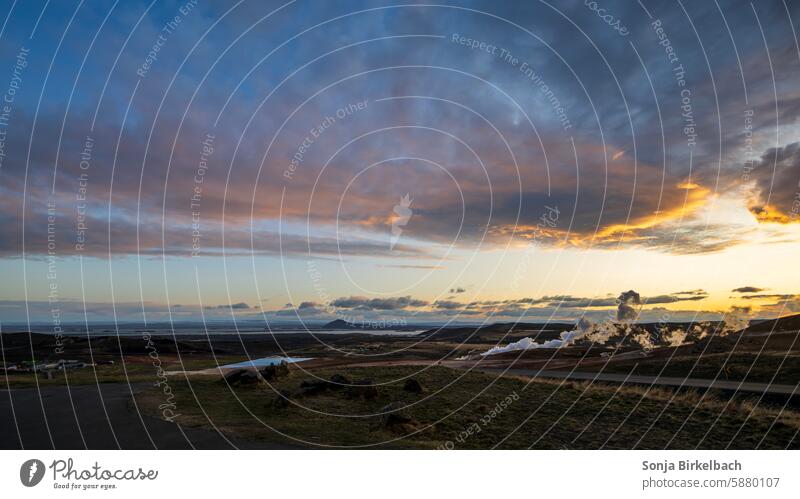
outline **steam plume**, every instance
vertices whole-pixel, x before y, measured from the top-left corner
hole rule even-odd
[[[640,294],[633,290],[630,290],[626,292],[622,292],[618,298],[619,302],[617,313],[617,320],[620,322],[631,322],[637,319],[641,305],[641,299]]]
[[[612,323],[596,324],[585,318],[581,318],[573,330],[560,332],[559,339],[550,340],[539,343],[529,337],[523,338],[516,342],[511,343],[505,346],[496,346],[479,355],[485,356],[515,351],[537,349],[555,349],[560,348],[574,344],[576,341],[585,339],[596,343],[603,344],[618,332],[616,327]]]
[[[632,324],[638,317],[641,310],[642,303],[640,294],[633,290],[620,293],[618,298],[617,323],[610,321],[596,324],[584,317],[579,320],[574,329],[561,332],[558,339],[537,342],[529,336],[504,346],[496,346],[481,354],[481,357],[509,352],[536,349],[556,349],[572,345],[581,339],[602,345],[607,343],[611,338],[624,333],[626,337],[646,350],[650,350],[663,346],[676,347],[703,339],[713,332],[718,336],[723,336],[740,331],[748,326],[751,309],[747,307],[734,307],[726,313],[719,323],[703,322],[694,325],[689,329],[679,328],[672,330],[667,326],[661,327],[656,332],[648,331],[644,326]],[[624,338],[619,342],[624,345]]]

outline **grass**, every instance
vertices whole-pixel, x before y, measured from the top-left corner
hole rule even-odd
[[[800,356],[794,354],[787,356],[783,353],[765,353],[758,355],[751,353],[734,353],[730,356],[726,353],[703,354],[698,361],[698,356],[677,356],[669,360],[665,358],[641,359],[634,361],[619,361],[608,363],[604,368],[604,372],[629,373],[632,369],[634,375],[660,375],[670,377],[690,377],[710,379],[717,377],[724,380],[744,381],[795,385],[800,379]],[[582,370],[597,371],[596,367],[587,367]]]
[[[301,382],[313,377],[293,367],[289,375],[269,384],[231,388],[219,379],[201,378],[191,379],[192,395],[185,377],[169,378],[181,425],[211,427],[211,423],[234,438],[311,446],[376,446],[386,448],[549,448],[640,448],[647,449],[726,448],[799,448],[796,437],[800,426],[800,414],[752,405],[752,401],[729,401],[686,391],[674,396],[670,390],[592,385],[582,383],[504,378],[437,367],[419,373],[412,367],[322,369],[313,373],[325,379],[338,372],[352,379],[369,378],[381,385],[376,400],[350,399],[341,391],[328,391],[312,396],[299,396]],[[402,413],[412,419],[409,423],[388,428],[375,413],[397,401],[411,406]],[[164,395],[155,389],[138,394],[138,403],[144,411],[156,417]],[[412,375],[426,387],[426,393],[416,394],[403,391],[403,379]],[[275,406],[276,390],[288,391],[294,404],[281,408]]]
[[[62,371],[54,371],[52,380],[42,373],[28,373],[0,374],[0,387],[21,388],[29,388],[38,386],[87,385],[87,384],[125,382],[133,383],[155,381],[157,369],[153,359],[147,356],[128,356],[123,364],[117,357],[115,364],[66,370],[66,373]],[[158,360],[163,370],[190,370],[214,367],[213,362],[206,356],[195,358],[184,355],[180,361],[176,355],[163,355]],[[241,361],[241,356],[234,357],[219,357],[218,361],[222,364]]]

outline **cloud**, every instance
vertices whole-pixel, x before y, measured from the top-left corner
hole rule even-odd
[[[509,303],[533,305],[542,305],[551,307],[574,308],[615,307],[619,305],[621,297],[616,298],[612,297],[584,297],[568,295],[547,295],[537,298],[524,298],[502,302],[503,303]],[[643,305],[650,305],[688,301],[697,301],[705,299],[709,296],[707,292],[699,288],[698,290],[684,291],[674,293],[641,298],[640,299]],[[475,302],[479,304],[483,302]]]
[[[454,310],[464,308],[466,304],[458,302],[446,300],[441,300],[434,302],[432,306],[437,309],[450,310]]]
[[[252,308],[246,303],[242,302],[230,304],[224,304],[213,306],[207,306],[206,309],[230,310],[248,310]]]
[[[672,113],[674,82],[659,50],[642,50],[646,72],[630,63],[635,53],[613,40],[579,3],[564,8],[606,56],[601,59],[563,16],[545,5],[494,4],[497,19],[441,7],[391,9],[395,26],[428,26],[431,33],[472,32],[525,56],[564,104],[574,126],[575,150],[544,96],[517,68],[444,39],[407,38],[351,47],[314,63],[279,86],[296,62],[319,56],[319,40],[335,38],[341,45],[385,34],[383,9],[350,17],[345,6],[330,1],[314,15],[338,21],[308,32],[288,53],[259,66],[256,45],[280,43],[283,33],[256,26],[258,36],[225,55],[215,42],[192,43],[216,18],[216,7],[199,6],[139,86],[127,123],[120,114],[139,79],[134,73],[160,27],[146,20],[132,35],[127,50],[117,53],[140,7],[123,5],[109,16],[116,29],[103,30],[86,65],[68,113],[60,88],[49,85],[40,110],[32,96],[19,95],[5,148],[31,152],[31,158],[7,156],[0,171],[0,256],[17,257],[22,253],[22,186],[29,196],[25,216],[25,246],[28,254],[46,254],[45,204],[55,179],[60,256],[70,255],[76,234],[76,191],[81,177],[80,160],[103,86],[96,83],[118,55],[122,71],[111,80],[97,120],[88,198],[88,243],[83,254],[102,257],[130,254],[185,255],[192,251],[192,209],[187,209],[209,120],[232,95],[216,129],[212,154],[201,192],[202,255],[250,254],[253,235],[256,254],[311,254],[421,258],[430,256],[420,243],[441,242],[494,247],[534,238],[537,220],[545,206],[557,206],[564,217],[538,240],[543,244],[612,249],[622,245],[685,254],[720,251],[747,239],[721,224],[697,235],[696,213],[714,197],[719,164],[740,164],[742,92],[737,59],[744,65],[750,106],[754,111],[753,135],[775,134],[775,122],[791,124],[797,119],[800,97],[791,89],[798,76],[791,27],[782,9],[762,7],[758,16],[775,31],[768,41],[774,72],[766,63],[752,15],[730,11],[725,16],[741,48],[734,58],[729,43],[700,48],[693,37],[682,37],[682,60],[687,67],[705,68],[705,56],[717,61],[715,80],[733,82],[716,88],[706,71],[693,71],[693,94],[717,97],[693,101],[698,128],[706,132],[694,152],[690,180],[681,113]],[[754,170],[750,211],[763,222],[791,221],[798,188],[796,143],[766,150]],[[313,143],[291,181],[283,173],[310,129],[347,102],[370,98],[367,109],[329,128]],[[414,198],[414,210],[402,235],[407,244],[392,254],[388,243],[393,203],[408,191]],[[339,224],[342,237],[304,237],[250,226],[279,220],[318,228]],[[701,32],[720,33],[724,28],[713,4],[687,7]],[[659,48],[638,4],[618,6],[621,18],[644,21],[634,36]],[[223,37],[266,7],[240,6],[214,32]],[[512,19],[550,37],[559,57],[500,18]],[[426,158],[449,167],[447,173],[424,162],[401,160],[356,176],[363,166],[398,156]],[[291,5],[278,15],[288,30],[304,26],[308,17]],[[24,13],[13,12],[9,42],[26,41]],[[59,28],[66,8],[55,6],[42,17],[42,30]],[[371,70],[304,103],[323,82],[351,76]],[[55,59],[52,78],[73,76],[72,59]],[[31,67],[42,64],[53,40],[43,40],[32,53]],[[688,30],[680,12],[660,12],[665,24]],[[435,95],[441,100],[399,99],[375,102],[376,96]],[[476,78],[435,67],[454,66],[503,88],[508,96]],[[43,73],[26,73],[26,88],[43,88]],[[76,23],[92,21],[102,13],[93,7],[77,13]],[[252,86],[276,91],[260,108],[260,92],[238,91]],[[380,67],[411,63],[428,67],[379,71]],[[75,44],[90,42],[91,30],[76,34]],[[592,83],[590,100],[575,78]],[[446,130],[470,145],[474,153],[452,137],[432,130]],[[742,173],[736,167],[720,176],[728,181]],[[331,154],[355,137],[362,137],[337,156]],[[446,101],[467,102],[480,116]],[[187,109],[186,115],[157,111],[161,109]],[[165,88],[181,63],[181,77]],[[724,181],[719,187],[731,192],[736,183]],[[535,135],[525,117],[536,116]],[[388,132],[375,132],[390,124],[401,124]],[[221,61],[204,81],[217,55]],[[263,138],[274,138],[268,152]],[[53,180],[56,157],[62,161]],[[191,108],[185,105],[197,89]]]
[[[384,264],[380,264],[379,267],[384,268],[412,269],[419,270],[440,270],[446,268],[446,267],[439,265],[428,265],[402,264],[390,264],[386,265]]]
[[[751,286],[744,286],[742,287],[736,288],[732,290],[732,292],[737,293],[757,293],[765,290],[766,289],[762,288]]]
[[[427,301],[413,298],[410,296],[391,298],[368,298],[361,296],[350,296],[352,297],[339,298],[331,302],[331,306],[346,309],[373,310],[396,310],[414,307],[422,307],[428,305]]]
[[[703,289],[639,298],[634,290],[624,293],[618,298],[563,295],[547,295],[536,298],[522,298],[503,300],[484,300],[465,302],[450,300],[431,301],[410,296],[387,298],[370,298],[358,296],[339,297],[326,304],[313,301],[302,301],[296,306],[288,302],[279,310],[270,310],[251,307],[245,302],[207,306],[202,311],[198,305],[184,304],[167,305],[149,302],[119,302],[115,304],[98,302],[87,302],[85,306],[90,321],[108,320],[116,315],[118,319],[128,321],[167,320],[172,316],[175,320],[199,320],[204,316],[231,318],[231,313],[236,313],[236,319],[268,320],[328,320],[344,318],[349,321],[405,318],[408,323],[449,320],[514,320],[541,321],[545,320],[572,321],[580,317],[598,321],[607,321],[609,311],[617,310],[621,320],[659,321],[667,313],[672,321],[700,319],[713,320],[720,312],[705,310],[670,310],[654,305],[681,302],[697,302],[709,296]],[[800,295],[786,294],[759,294],[740,297],[757,303],[757,310],[763,315],[777,315],[797,311],[800,306]],[[0,322],[27,322],[25,301],[0,301]],[[59,304],[64,322],[82,322],[84,311],[82,301],[63,299]],[[46,321],[50,318],[51,304],[32,300],[27,305],[33,320]]]
[[[456,311],[468,315],[505,316],[522,316],[528,314],[547,315],[559,310],[609,309],[618,307],[622,298],[604,297],[584,297],[568,295],[545,295],[537,298],[530,297],[504,300],[484,300],[468,302],[462,302],[451,300],[438,300],[431,303],[425,300],[412,298],[411,296],[389,299],[370,299],[363,297],[346,297],[333,300],[330,306],[346,309],[363,311],[376,310],[395,310],[412,309],[416,315],[422,309],[428,308],[434,311],[447,312]],[[643,298],[639,297],[639,306],[698,301],[706,299],[709,295],[706,291],[699,289]],[[624,306],[633,306],[637,304],[634,295],[624,294],[626,298]]]
[[[795,142],[782,147],[773,147],[764,152],[759,162],[755,162],[751,174],[754,186],[748,208],[759,222],[785,224],[799,222],[798,216],[800,212],[800,142]]]
[[[222,318],[231,319],[232,310],[237,311],[236,318],[248,313],[246,309],[232,308],[226,305],[200,307],[199,305],[181,304],[169,306],[165,303],[120,301],[114,303],[68,299],[63,297],[56,303],[62,327],[73,323],[85,328],[84,321],[110,323],[115,317],[119,322],[138,323],[161,321],[198,321],[211,318],[216,319]],[[27,324],[30,318],[31,323],[45,323],[45,327],[36,327],[37,331],[53,331],[52,318],[54,304],[44,300],[30,300],[26,301],[12,300],[0,300],[0,319],[4,324],[15,323]]]
[[[706,299],[709,294],[695,294],[687,296],[685,295],[678,295],[674,294],[672,295],[659,295],[645,298],[644,302],[649,305],[658,304],[672,303],[686,301],[697,301]]]
[[[565,295],[560,295],[556,296],[544,296],[536,299],[530,298],[516,301],[517,303],[542,304],[552,307],[576,308],[597,307],[602,307],[615,306],[617,302],[616,299],[608,297],[594,298],[580,297]]]
[[[799,295],[789,294],[753,294],[739,297],[740,299],[753,300],[786,300],[795,298]]]
[[[637,46],[621,42],[579,1],[559,5],[565,16],[544,3],[492,2],[489,16],[451,6],[383,5],[353,16],[348,3],[326,1],[312,11],[290,4],[226,49],[226,42],[273,7],[256,1],[232,8],[199,3],[144,79],[134,74],[175,5],[162,1],[133,29],[145,6],[135,2],[84,5],[76,14],[67,45],[86,48],[99,35],[80,76],[73,57],[53,57],[58,37],[29,35],[38,18],[27,9],[13,9],[3,35],[8,47],[31,46],[31,58],[4,137],[0,171],[0,259],[12,270],[22,259],[44,261],[53,238],[62,277],[78,275],[78,256],[107,259],[132,277],[139,254],[144,278],[183,267],[179,260],[196,254],[202,271],[230,263],[220,257],[254,257],[260,270],[252,276],[234,261],[237,283],[259,278],[277,309],[286,299],[280,272],[286,267],[290,284],[305,271],[294,261],[283,267],[277,256],[355,262],[354,276],[380,271],[389,279],[444,269],[442,252],[465,263],[468,249],[478,257],[466,277],[448,282],[449,296],[437,301],[427,280],[403,298],[341,297],[353,292],[334,283],[339,308],[355,314],[413,314],[417,317],[498,316],[570,317],[603,313],[617,306],[616,296],[551,296],[493,301],[477,295],[461,307],[459,282],[472,284],[500,251],[533,245],[584,253],[593,264],[592,250],[640,249],[683,256],[723,252],[743,243],[766,244],[760,236],[781,229],[787,242],[797,243],[798,184],[800,75],[793,24],[782,5],[756,4],[758,19],[770,31],[763,41],[752,8],[726,8],[724,24],[714,2],[686,2],[685,10],[654,5],[652,11],[667,26],[685,67],[699,138],[695,147],[688,147],[672,69],[639,3],[614,4]],[[573,128],[565,131],[545,92],[505,60],[453,43],[447,35],[465,32],[507,49],[533,68],[562,104]],[[49,2],[37,33],[60,33],[73,13],[69,3]],[[273,313],[324,317],[331,307],[306,289],[292,306]],[[415,200],[398,245],[390,245],[393,207],[406,192]],[[706,293],[670,293],[657,287],[641,307],[681,302],[700,307]],[[46,278],[12,272],[4,284],[18,300],[24,283],[42,300]],[[304,148],[308,133],[343,106],[366,99],[366,108],[337,121]],[[310,26],[316,26],[262,62],[263,50]],[[110,282],[89,283],[89,296],[108,297]],[[730,198],[746,216],[720,209],[716,201]],[[81,163],[90,134],[93,142],[88,170]],[[229,307],[206,310],[220,316],[249,310]],[[287,169],[302,147],[303,160],[287,178]],[[209,155],[201,186],[197,181],[199,162]],[[197,306],[174,307],[175,314],[197,314]],[[533,37],[502,19],[511,19],[542,37]],[[2,68],[13,66],[13,50],[5,50]],[[387,37],[397,34],[428,33],[445,37]],[[743,133],[746,113],[752,111],[752,133]],[[554,252],[543,252],[538,266],[547,267]],[[108,305],[93,303],[90,309],[108,315]],[[188,296],[185,281],[177,285],[182,302]],[[718,43],[701,44],[693,29]],[[165,296],[166,288],[152,287],[149,296]],[[109,13],[108,30],[93,29]],[[743,150],[751,137],[753,165]],[[542,228],[542,214],[559,214]],[[136,291],[124,290],[125,298],[136,301]],[[778,296],[750,300],[792,301]],[[499,274],[485,289],[498,289]],[[203,144],[213,134],[213,153]],[[222,301],[212,288],[210,304]],[[63,291],[81,295],[64,282]],[[155,318],[165,311],[152,304]]]

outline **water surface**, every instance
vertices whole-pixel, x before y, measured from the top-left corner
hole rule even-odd
[[[301,362],[308,360],[312,360],[312,358],[274,356],[272,357],[268,357],[256,359],[253,359],[237,363],[220,366],[222,368],[243,368],[254,367],[258,368],[262,367],[278,365],[284,362],[288,364]]]

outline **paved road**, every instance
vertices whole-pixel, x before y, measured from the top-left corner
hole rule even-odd
[[[125,383],[110,383],[97,385],[71,386],[69,390],[63,386],[49,386],[41,389],[31,388],[0,390],[0,449],[119,449],[231,449],[231,445],[218,432],[197,428],[183,427],[174,423],[139,415],[134,406],[130,386]],[[254,447],[274,447],[269,445],[235,441],[234,445],[241,448]],[[134,392],[139,387],[133,385]]]
[[[505,375],[548,378],[555,379],[584,380],[592,380],[604,382],[662,386],[725,390],[776,395],[800,395],[800,385],[794,386],[790,385],[747,382],[743,383],[736,381],[673,377],[662,377],[635,375],[628,376],[624,374],[560,371],[528,369],[509,369]],[[482,372],[501,373],[504,369],[488,368],[479,368]]]

